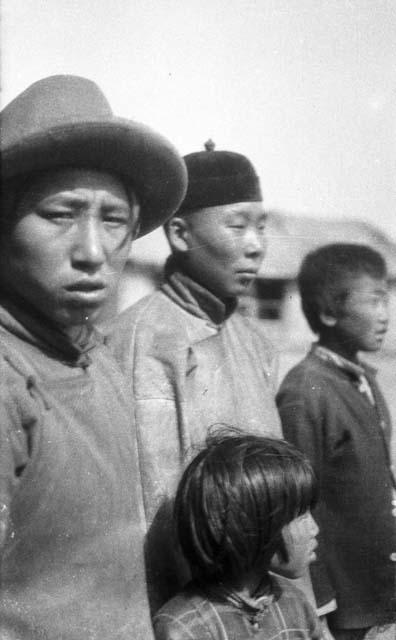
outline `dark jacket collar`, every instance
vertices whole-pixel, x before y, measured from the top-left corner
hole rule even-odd
[[[87,367],[90,363],[89,351],[99,342],[103,341],[102,336],[90,325],[83,325],[74,329],[71,333],[67,333],[52,323],[32,307],[15,299],[11,299],[0,292],[0,325],[17,337],[35,346],[43,352],[60,360],[76,366]]]
[[[360,359],[355,363],[345,358],[326,347],[318,343],[314,343],[311,348],[311,352],[321,359],[331,363],[336,367],[344,371],[352,377],[358,379],[363,375],[367,375],[375,376],[377,372],[376,369]]]
[[[170,256],[165,266],[165,281],[162,287],[163,292],[177,304],[190,313],[217,326],[222,324],[235,310],[237,305],[237,300],[233,298],[222,300],[218,298],[208,290],[188,276],[184,271],[174,256]]]

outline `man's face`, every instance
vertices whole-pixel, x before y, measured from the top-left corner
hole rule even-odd
[[[4,287],[61,326],[67,327],[95,320],[104,304],[115,289],[129,252],[131,242],[137,223],[137,212],[133,212],[124,187],[116,177],[106,173],[93,170],[67,169],[46,173],[30,184],[24,196],[17,206],[7,231],[1,240],[0,275]]]
[[[188,250],[185,255],[185,265],[191,277],[221,298],[238,296],[244,293],[255,278],[264,256],[266,243],[265,236],[266,215],[261,202],[242,202],[228,205],[212,207],[188,214],[185,218],[187,229],[187,236]]]
[[[335,325],[336,336],[341,348],[348,354],[352,356],[359,350],[368,351],[377,351],[382,345],[388,326],[388,287],[385,279],[378,279],[368,275],[361,275],[351,279],[349,286],[350,292],[343,305]]]

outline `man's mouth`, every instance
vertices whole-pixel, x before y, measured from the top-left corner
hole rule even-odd
[[[67,295],[70,299],[78,304],[96,305],[101,303],[107,298],[107,289],[105,283],[101,280],[81,280],[67,286],[65,288]]]
[[[257,274],[257,270],[253,269],[247,269],[245,270],[239,270],[236,272],[238,277],[242,280],[248,282],[250,282],[255,279]]]

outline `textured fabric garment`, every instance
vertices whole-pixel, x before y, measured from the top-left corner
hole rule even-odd
[[[121,315],[113,329],[111,344],[130,382],[137,425],[146,515],[150,529],[147,541],[147,556],[149,575],[153,570],[155,579],[149,581],[157,593],[153,593],[153,609],[157,608],[173,595],[180,586],[175,556],[167,541],[174,538],[170,528],[171,500],[185,462],[204,441],[211,425],[222,423],[263,434],[279,436],[281,432],[279,419],[274,400],[275,368],[276,363],[273,351],[258,324],[236,312],[234,300],[225,304],[181,273],[172,270],[161,290],[141,300]]]
[[[319,604],[335,592],[338,609],[328,617],[335,628],[362,628],[396,621],[396,519],[392,512],[392,494],[395,484],[390,455],[390,417],[383,397],[378,388],[373,369],[361,364],[375,399],[374,407],[366,394],[359,389],[359,381],[352,369],[341,368],[317,355],[314,347],[310,354],[288,373],[280,388],[277,398],[285,437],[310,456],[320,483],[320,502],[315,516],[320,527],[318,562],[312,566],[312,579]]]
[[[153,620],[156,640],[247,640],[252,637],[258,640],[280,639],[297,640],[320,640],[322,636],[320,622],[303,594],[297,589],[289,585],[281,588],[278,585],[276,597],[266,606],[258,607],[256,615],[249,615],[227,603],[213,602],[193,586],[188,587],[169,602],[157,613]]]
[[[42,323],[0,307],[0,517],[2,521],[3,538],[0,544],[0,639],[10,640],[149,640],[153,637],[146,590],[143,553],[144,515],[135,433],[131,417],[131,399],[119,367],[106,346],[88,336],[80,335],[80,347],[71,345],[63,335]]]

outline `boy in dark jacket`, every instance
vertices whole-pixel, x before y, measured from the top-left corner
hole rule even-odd
[[[351,244],[332,244],[320,248],[305,257],[298,279],[304,313],[312,329],[319,338],[306,358],[288,373],[280,388],[277,399],[285,437],[309,455],[318,476],[321,500],[316,515],[321,531],[317,562],[312,568],[312,577],[318,603],[334,602],[327,610],[330,628],[336,639],[361,640],[370,629],[370,637],[376,638],[377,626],[389,624],[388,633],[392,633],[396,616],[396,567],[395,480],[390,457],[391,424],[387,406],[375,380],[375,371],[359,359],[358,351],[376,352],[381,346],[388,326],[386,266],[382,257],[369,247]]]

